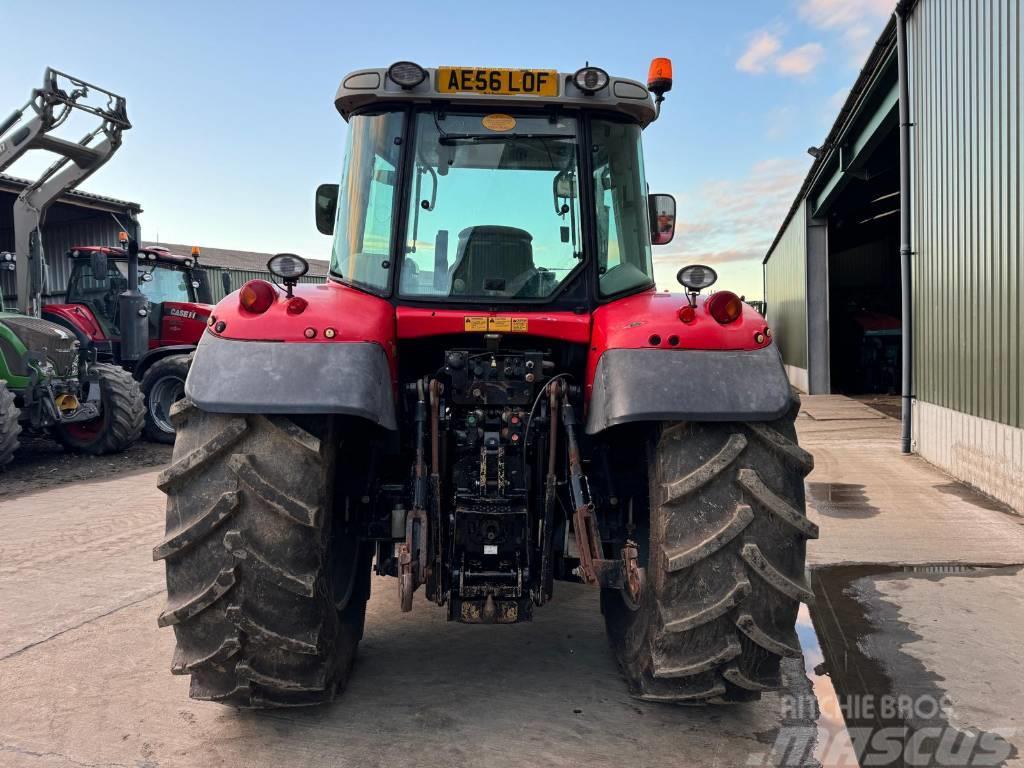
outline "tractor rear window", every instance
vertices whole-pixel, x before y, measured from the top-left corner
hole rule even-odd
[[[410,297],[449,297],[457,299],[542,299],[551,295],[581,263],[583,253],[575,119],[561,117],[466,114],[422,112],[416,118],[415,155],[407,221],[405,251],[400,274],[400,294]]]

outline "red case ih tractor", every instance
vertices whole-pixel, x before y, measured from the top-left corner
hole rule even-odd
[[[597,587],[610,641],[632,694],[653,702],[745,702],[781,685],[780,661],[801,652],[794,629],[799,602],[811,597],[803,581],[805,541],[818,533],[805,516],[803,479],[813,461],[795,442],[797,404],[765,320],[730,291],[701,296],[716,275],[701,265],[680,270],[681,294],[655,292],[651,246],[671,240],[675,205],[671,197],[646,194],[640,139],[672,83],[668,60],[655,60],[648,87],[589,66],[575,72],[424,67],[408,62],[348,74],[335,102],[350,130],[341,185],[323,185],[316,192],[317,226],[334,237],[330,279],[325,285],[296,286],[306,264],[293,254],[278,254],[267,266],[280,282],[252,281],[217,305],[196,351],[182,399],[171,412],[179,430],[172,463],[158,479],[168,498],[166,537],[153,552],[166,563],[168,601],[158,624],[174,628],[177,644],[171,672],[191,675],[191,697],[245,707],[305,705],[329,701],[346,681],[363,628],[372,572],[397,578],[400,609],[409,611],[418,588],[453,621],[496,624],[526,621],[553,597],[554,580],[582,581]]]
[[[129,370],[140,384],[146,405],[145,430],[148,439],[173,444],[176,435],[169,419],[170,406],[183,396],[189,356],[201,337],[212,308],[212,298],[206,274],[199,268],[197,248],[190,257],[177,255],[162,247],[139,248],[137,259],[138,292],[144,297],[147,322],[148,349],[136,360],[125,358],[121,348],[121,295],[128,287],[129,255],[126,249],[83,245],[72,250],[73,267],[67,287],[66,303],[45,305],[42,309],[43,317],[73,331],[84,350],[94,350],[98,360],[117,364]]]

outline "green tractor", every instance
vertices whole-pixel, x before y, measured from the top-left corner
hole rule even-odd
[[[0,468],[10,462],[19,446],[22,431],[49,432],[67,448],[74,451],[96,455],[124,450],[139,438],[143,428],[144,406],[140,390],[130,373],[117,366],[90,361],[81,354],[78,341],[72,333],[49,321],[7,310],[0,295]],[[0,252],[0,269],[13,269],[14,255]]]

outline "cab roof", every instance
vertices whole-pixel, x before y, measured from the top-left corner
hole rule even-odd
[[[509,110],[552,107],[595,110],[622,114],[645,127],[655,119],[657,114],[651,94],[643,84],[634,80],[609,76],[607,85],[595,93],[587,93],[577,87],[573,79],[573,73],[557,72],[558,89],[557,96],[544,96],[521,94],[511,95],[465,92],[442,92],[438,85],[439,72],[466,69],[490,71],[486,68],[461,67],[423,68],[427,75],[419,84],[410,88],[403,88],[388,77],[388,68],[376,68],[353,71],[344,77],[338,89],[335,100],[336,108],[346,121],[357,111],[379,104],[409,103],[416,104],[446,104]],[[503,68],[492,68],[497,71],[508,72]]]
[[[164,248],[158,247],[140,247],[139,252],[141,258],[176,267],[191,266],[198,261],[195,257],[175,254]],[[126,251],[119,247],[97,246],[78,246],[71,249],[69,255],[73,258],[87,258],[92,252],[101,252],[114,259],[127,259],[128,255]]]

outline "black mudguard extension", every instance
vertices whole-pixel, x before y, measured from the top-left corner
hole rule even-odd
[[[650,349],[612,349],[605,352],[598,361],[586,423],[586,433],[594,434],[614,425],[638,421],[690,420],[695,421],[769,421],[781,417],[789,407],[791,389],[776,347],[772,345],[756,351],[718,351]]]
[[[185,385],[185,393],[201,410],[217,413],[308,414],[345,414],[359,416],[390,430],[397,429],[390,372],[385,352],[380,345],[368,342],[292,343],[226,340],[206,332],[200,341]]]

